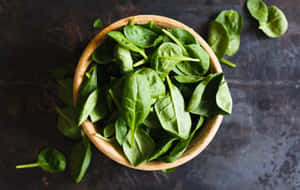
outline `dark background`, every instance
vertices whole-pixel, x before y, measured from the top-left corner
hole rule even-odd
[[[278,0],[266,1],[269,5],[273,4],[281,8],[285,13],[289,22],[289,27],[286,34],[276,39],[267,38],[257,27],[256,21],[251,18],[245,7],[245,1],[233,0],[141,0],[48,0],[0,0],[0,106],[0,149],[0,190],[38,190],[42,189],[71,190],[121,190],[146,189],[157,190],[163,189],[214,190],[300,190],[300,73],[300,0]],[[241,45],[237,55],[228,59],[238,64],[235,69],[222,65],[230,86],[234,103],[232,115],[225,118],[219,131],[209,147],[193,160],[171,173],[137,171],[121,166],[107,158],[94,148],[92,162],[84,179],[80,184],[75,184],[72,180],[69,172],[50,174],[37,169],[16,170],[14,165],[34,161],[42,147],[55,146],[66,154],[70,153],[72,142],[66,139],[57,131],[56,124],[55,103],[57,99],[57,86],[50,77],[49,72],[59,66],[66,65],[71,68],[75,66],[87,42],[100,30],[93,30],[92,25],[94,19],[101,18],[106,25],[123,17],[139,14],[155,14],[167,16],[179,20],[192,27],[202,36],[206,38],[208,22],[216,16],[218,12],[225,9],[236,9],[244,16],[244,25],[241,37]]]

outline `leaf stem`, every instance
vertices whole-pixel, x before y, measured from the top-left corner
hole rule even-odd
[[[134,17],[130,20],[129,25],[133,25],[133,23],[135,19],[135,17]]]
[[[142,59],[133,64],[133,67],[137,67],[144,64],[146,61],[146,59]]]
[[[223,58],[221,58],[220,61],[229,66],[234,68],[237,66],[235,64]]]
[[[114,95],[113,91],[111,90],[113,89],[110,89],[108,90],[109,94],[114,102],[118,108],[119,109],[121,109],[121,105],[120,104]]]
[[[187,55],[187,51],[186,50],[180,41],[168,31],[164,29],[162,29],[163,33],[164,33],[176,43],[183,51],[185,55]]]
[[[197,62],[201,62],[201,60],[199,59],[187,57],[184,56],[180,57],[176,57],[162,56],[158,56],[158,58],[168,59],[178,61],[186,61]]]
[[[17,169],[25,168],[29,168],[38,167],[40,166],[40,164],[36,162],[36,163],[27,164],[19,165],[16,166]]]

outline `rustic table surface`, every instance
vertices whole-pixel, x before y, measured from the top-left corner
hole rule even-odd
[[[276,5],[284,11],[289,22],[289,27],[286,34],[276,39],[267,38],[257,27],[257,23],[249,15],[246,9],[244,0],[126,0],[57,0],[53,1],[39,0],[0,0],[0,56],[1,60],[0,79],[0,146],[1,150],[0,169],[0,190],[38,190],[42,189],[69,190],[109,190],[158,189],[219,190],[295,190],[300,189],[300,64],[300,0],[271,0],[267,3]],[[68,172],[53,174],[46,173],[39,169],[16,170],[14,165],[34,161],[41,148],[48,146],[55,146],[68,155],[73,143],[65,138],[57,131],[56,124],[55,104],[57,100],[57,86],[49,75],[50,70],[62,65],[75,66],[81,53],[88,42],[98,31],[92,28],[93,19],[100,17],[106,25],[125,16],[140,14],[155,14],[167,16],[183,22],[192,27],[205,38],[207,34],[208,22],[216,16],[218,12],[225,9],[236,9],[243,15],[244,25],[241,37],[241,45],[237,54],[229,59],[238,64],[235,69],[222,66],[229,82],[234,102],[233,114],[226,117],[215,138],[205,151],[193,160],[170,173],[137,171],[121,166],[107,158],[93,147],[92,163],[84,179],[80,184],[74,184]]]

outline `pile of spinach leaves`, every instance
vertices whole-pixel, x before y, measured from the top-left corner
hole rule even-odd
[[[219,114],[224,115],[231,114],[232,102],[230,92],[223,73],[209,73],[210,60],[207,53],[189,32],[181,28],[163,29],[152,22],[142,25],[130,23],[119,30],[108,32],[106,41],[97,48],[91,57],[93,61],[87,73],[79,94],[75,110],[75,118],[70,125],[80,126],[85,119],[93,122],[97,128],[96,136],[106,140],[121,148],[130,163],[134,166],[153,160],[158,160],[166,162],[172,162],[176,160],[184,153],[195,134],[204,124],[205,119],[213,117]],[[239,29],[232,27],[232,36],[229,41],[234,44],[239,44]],[[234,54],[237,49],[228,49],[227,54]],[[78,135],[70,130],[68,134]]]

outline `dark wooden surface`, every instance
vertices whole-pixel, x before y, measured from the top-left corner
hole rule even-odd
[[[289,22],[288,32],[280,38],[270,39],[257,29],[257,24],[249,15],[242,0],[150,0],[110,0],[106,1],[94,0],[0,0],[0,58],[1,62],[0,77],[0,149],[0,190],[38,190],[43,189],[68,190],[121,190],[146,189],[155,190],[163,189],[212,190],[295,190],[300,189],[300,64],[300,0],[271,0],[267,3],[277,5],[285,12]],[[206,37],[208,22],[215,17],[217,13],[224,9],[236,9],[244,16],[244,25],[241,37],[241,46],[237,54],[229,59],[237,63],[237,68],[233,69],[223,66],[228,81],[229,81],[234,103],[232,116],[227,116],[213,141],[206,150],[193,160],[168,175],[161,172],[147,172],[137,171],[123,167],[108,159],[94,148],[92,163],[83,181],[79,184],[73,183],[69,172],[49,174],[38,169],[16,170],[14,165],[34,161],[40,149],[47,146],[56,146],[66,154],[70,153],[72,143],[64,138],[56,129],[56,115],[54,109],[57,98],[56,86],[49,76],[49,72],[56,67],[62,65],[75,66],[82,50],[98,31],[92,30],[92,21],[99,16],[106,25],[125,16],[140,14],[157,14],[177,19],[192,27],[204,37]]]

